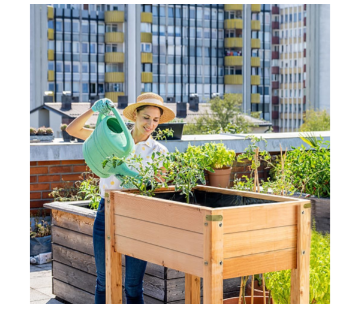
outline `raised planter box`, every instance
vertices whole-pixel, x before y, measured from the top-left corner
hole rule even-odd
[[[54,135],[30,135],[30,142],[33,141],[46,142],[50,142],[54,140]]]
[[[92,237],[94,220],[96,216],[96,211],[88,209],[88,201],[81,202],[56,202],[44,204],[44,207],[51,209],[52,217],[52,237],[53,259],[52,271],[53,279],[53,293],[57,298],[73,304],[89,304],[94,303],[94,297],[96,282],[96,271],[93,247],[93,241]],[[172,303],[177,304],[185,303],[185,274],[176,270],[165,267],[160,264],[158,265],[148,262],[144,279],[144,299],[146,304],[157,304]],[[228,298],[238,296],[240,282],[240,278],[224,280],[224,298]],[[122,263],[123,267],[125,260],[123,256]]]
[[[159,265],[181,271],[185,273],[185,303],[200,303],[200,278],[203,278],[203,303],[223,303],[223,280],[237,278],[243,276],[282,270],[292,269],[291,303],[309,303],[310,217],[311,219],[310,201],[296,198],[263,194],[204,186],[194,187],[195,204],[184,203],[184,197],[173,191],[162,192],[154,197],[139,196],[135,191],[107,191],[105,204],[106,222],[112,225],[106,225],[106,270],[107,303],[122,303],[122,294],[121,289],[122,275],[121,262],[123,253]]]

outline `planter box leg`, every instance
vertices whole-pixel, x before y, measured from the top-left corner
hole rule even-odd
[[[311,208],[305,208],[303,204],[297,206],[297,269],[293,269],[291,272],[291,304],[309,304],[309,274],[310,252],[311,230]]]
[[[203,222],[207,224],[204,227],[204,244],[203,289],[203,304],[223,304],[223,220],[218,221],[216,220],[207,220],[205,214]],[[211,217],[216,216],[223,216],[223,211],[212,211],[210,214]]]
[[[196,276],[189,274],[185,273],[185,303],[188,304],[200,304],[200,278]]]
[[[105,225],[106,247],[106,304],[122,304],[122,260],[121,253],[115,252],[114,227],[114,212],[113,195],[107,192],[105,195]]]

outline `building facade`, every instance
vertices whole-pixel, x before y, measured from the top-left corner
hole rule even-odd
[[[189,98],[194,95],[199,96],[199,102],[206,102],[213,96],[228,93],[239,93],[245,113],[260,111],[262,118],[274,124],[274,131],[295,131],[301,124],[310,94],[305,92],[306,88],[312,92],[314,107],[319,110],[324,100],[329,106],[328,94],[325,90],[329,80],[328,68],[321,73],[322,67],[329,67],[329,53],[325,53],[325,39],[329,34],[328,5],[215,4],[56,4],[52,5],[31,5],[31,110],[42,104],[44,91],[51,91],[55,102],[60,102],[63,91],[71,92],[74,101],[87,102],[104,96],[117,103],[119,99],[132,103],[140,93],[152,91],[159,94],[168,102],[189,102]],[[310,55],[311,71],[307,81],[307,50]],[[307,22],[307,10],[315,20],[320,16],[319,27],[317,21]],[[310,35],[306,30],[309,26],[315,32]],[[323,61],[318,61],[318,52]],[[318,96],[318,87],[323,89]]]

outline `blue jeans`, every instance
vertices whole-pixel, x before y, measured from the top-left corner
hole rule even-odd
[[[106,280],[105,257],[105,200],[101,198],[94,224],[93,231],[93,240],[95,261],[97,272],[97,276],[95,294],[95,304],[106,304]],[[127,304],[144,304],[143,293],[143,280],[147,262],[142,260],[127,256],[125,256],[125,263],[126,267],[125,278],[125,292]]]

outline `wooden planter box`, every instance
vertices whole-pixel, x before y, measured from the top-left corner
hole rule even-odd
[[[97,211],[88,209],[88,201],[81,202],[56,202],[44,204],[44,207],[51,209],[52,217],[52,240],[53,256],[52,275],[53,289],[52,293],[59,299],[74,304],[90,304],[94,303],[94,297],[96,282],[96,269],[93,248],[93,226]],[[180,303],[185,303],[185,273],[161,265],[157,265],[149,262],[146,269],[144,280],[144,299],[146,304]],[[234,297],[238,295],[240,282],[240,278],[224,280],[224,290],[223,294],[224,298]],[[122,267],[125,261],[123,255]]]
[[[203,278],[203,303],[223,303],[223,280],[248,275],[288,269],[292,270],[291,303],[309,303],[309,286],[310,228],[311,213],[309,200],[248,192],[204,186],[197,186],[194,191],[198,205],[177,201],[137,195],[134,191],[106,191],[105,207],[106,225],[106,297],[107,303],[122,303],[122,281],[121,254],[129,255],[159,265],[181,271],[185,273],[185,303],[200,303],[200,278]],[[223,205],[224,201],[230,205],[228,208]],[[173,191],[167,194],[175,195]]]

